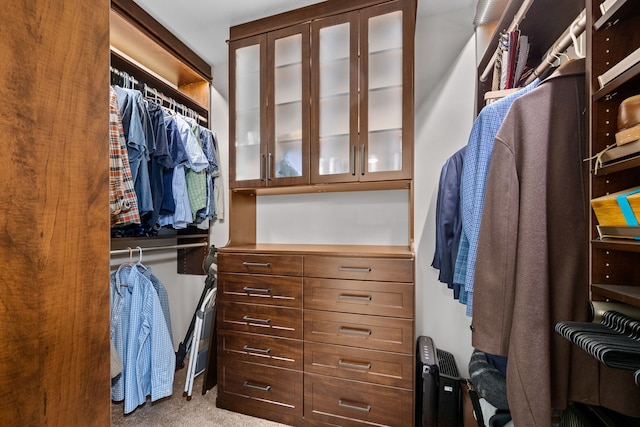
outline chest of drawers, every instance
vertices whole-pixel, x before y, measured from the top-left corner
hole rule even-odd
[[[302,251],[294,254],[254,253],[235,253],[223,247],[218,256],[218,406],[224,408],[292,425],[367,425],[412,426],[414,415],[414,261],[411,255],[389,257],[310,253]]]

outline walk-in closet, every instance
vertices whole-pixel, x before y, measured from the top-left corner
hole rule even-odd
[[[224,2],[155,0],[40,1],[5,3],[0,12],[0,135],[0,191],[4,200],[0,223],[0,339],[0,424],[20,426],[220,426],[567,427],[640,426],[640,224],[640,6],[633,0],[282,0]]]

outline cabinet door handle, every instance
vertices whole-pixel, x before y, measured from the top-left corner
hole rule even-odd
[[[263,263],[247,262],[243,262],[243,266],[248,267],[262,267],[266,268],[270,267],[270,263]]]
[[[350,169],[350,173],[355,176],[356,175],[355,164],[356,161],[355,156],[355,145],[351,145],[351,150]]]
[[[250,347],[248,345],[244,345],[243,350],[250,352],[265,354],[269,354],[271,350],[269,349],[262,349]]]
[[[350,361],[346,361],[342,359],[339,359],[339,363],[338,361],[339,366],[343,367],[359,369],[364,370],[370,370],[371,368],[371,363],[365,363]]]
[[[350,272],[365,272],[367,273],[372,271],[371,267],[353,267],[343,266],[339,266],[338,269],[339,271]]]
[[[341,399],[339,399],[338,403],[340,407],[349,408],[347,409],[352,409],[364,412],[370,412],[371,410],[371,405],[361,404],[360,404],[353,402],[349,402],[345,400]]]
[[[267,179],[268,181],[272,180],[271,172],[272,154],[273,153],[268,153],[266,164],[266,173]]]
[[[265,173],[266,157],[265,155],[261,155],[260,168],[260,179],[261,181],[265,181],[266,180]]]
[[[366,164],[365,157],[365,146],[363,143],[361,146],[361,175],[363,175],[364,177],[366,169],[365,168]]]
[[[248,294],[252,293],[257,294],[270,294],[270,288],[257,288],[245,287],[244,286],[243,291]]]
[[[250,323],[269,324],[271,321],[271,319],[265,319],[253,318],[248,316],[244,316],[243,319],[243,320],[248,322]]]
[[[370,336],[372,332],[370,329],[361,329],[345,327],[342,326],[338,328],[340,333],[355,335],[368,336]]]
[[[262,391],[270,391],[271,387],[272,386],[268,385],[253,384],[249,381],[246,381],[243,383],[243,387],[245,387],[255,389]]]
[[[367,301],[371,301],[373,296],[369,295],[358,295],[340,294],[338,298],[342,300],[348,300]]]

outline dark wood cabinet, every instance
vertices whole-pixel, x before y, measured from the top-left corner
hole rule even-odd
[[[316,247],[309,245],[282,247],[275,245],[266,250],[258,246],[239,248],[220,248],[218,266],[218,407],[294,425],[325,424],[340,425],[367,424],[413,426],[413,399],[415,365],[414,350],[414,259],[408,248],[403,252],[382,247],[375,248],[376,256],[371,256],[371,247],[351,248],[349,255],[339,246]]]
[[[413,0],[395,0],[389,2],[359,1],[347,6],[331,1],[231,28],[230,55],[230,188],[248,188],[307,186],[316,184],[408,180],[412,179],[413,143],[413,61],[416,5]]]

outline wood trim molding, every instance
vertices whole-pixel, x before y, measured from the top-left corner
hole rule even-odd
[[[230,30],[230,40],[235,40],[297,24],[334,15],[356,10],[366,7],[386,3],[390,3],[407,1],[417,3],[416,0],[351,0],[347,2],[343,0],[328,0],[323,2],[296,9],[249,22],[231,27]]]
[[[199,74],[208,81],[212,81],[212,74],[211,65],[199,56],[180,40],[157,21],[143,9],[132,0],[111,0],[111,9],[130,22],[156,43],[161,46],[194,69]]]

